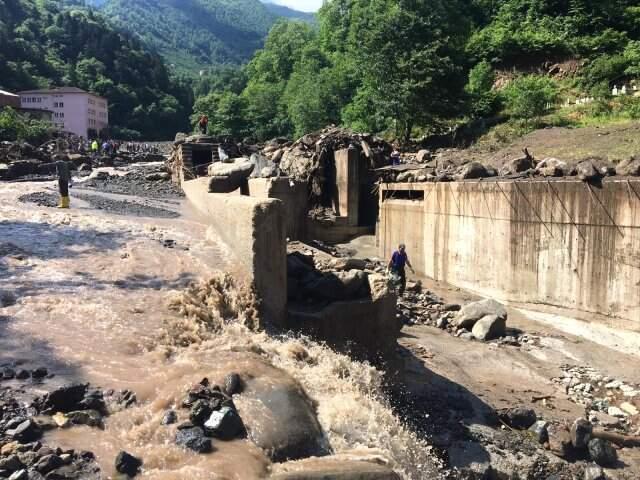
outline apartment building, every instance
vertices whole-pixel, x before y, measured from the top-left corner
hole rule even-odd
[[[93,138],[108,127],[108,103],[106,99],[78,88],[72,87],[57,88],[25,91],[19,92],[21,107],[25,109],[47,110],[53,112],[52,120],[55,126],[62,131],[69,132],[84,138]]]

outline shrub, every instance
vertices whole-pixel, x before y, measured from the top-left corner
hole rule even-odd
[[[505,89],[504,94],[506,101],[507,111],[514,117],[527,121],[538,118],[546,113],[549,105],[554,103],[558,94],[556,84],[550,78],[534,75],[528,75],[517,78]]]
[[[0,140],[13,141],[24,141],[37,144],[42,143],[52,136],[53,132],[53,126],[48,122],[29,118],[20,114],[10,107],[0,109]]]

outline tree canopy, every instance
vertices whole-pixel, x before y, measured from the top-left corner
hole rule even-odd
[[[17,91],[54,86],[76,86],[108,98],[111,124],[139,132],[148,139],[173,137],[176,130],[185,130],[193,101],[192,88],[183,80],[171,78],[161,58],[147,50],[140,42],[116,30],[99,14],[81,7],[65,7],[56,2],[44,0],[0,0],[0,88]]]

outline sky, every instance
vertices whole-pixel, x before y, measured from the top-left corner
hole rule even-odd
[[[301,11],[310,12],[314,12],[318,10],[322,5],[322,0],[269,0],[273,3],[284,5],[297,10]]]

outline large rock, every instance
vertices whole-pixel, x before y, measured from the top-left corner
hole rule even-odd
[[[537,420],[537,415],[533,409],[522,407],[508,408],[500,412],[499,416],[501,420],[514,429],[523,430],[529,429]]]
[[[247,181],[256,166],[249,159],[243,158],[235,159],[233,163],[224,163],[218,162],[209,166],[208,174],[211,177],[209,181],[209,193],[230,193],[240,188]]]
[[[71,384],[60,387],[52,391],[36,401],[40,409],[45,412],[64,412],[64,413],[80,409],[79,408],[79,404],[84,398],[88,388],[88,385],[84,384]]]
[[[387,466],[379,463],[374,459],[352,457],[348,455],[337,455],[323,458],[312,458],[294,462],[290,462],[274,465],[272,473],[268,480],[400,480],[400,476]]]
[[[559,159],[550,157],[542,160],[536,167],[536,171],[539,175],[547,177],[560,177],[564,176],[566,169],[568,168],[567,163]]]
[[[585,160],[577,164],[576,169],[577,175],[581,181],[589,182],[594,181],[600,179],[602,176],[601,172],[597,169],[593,162],[589,160]]]
[[[115,464],[116,470],[120,473],[126,474],[130,477],[136,476],[139,470],[143,463],[140,459],[132,455],[125,451],[120,451],[116,457]]]
[[[244,380],[245,388],[241,394],[234,396],[234,401],[248,434],[248,438],[265,451],[273,461],[279,462],[329,454],[329,447],[316,416],[313,404],[300,384],[285,372],[265,362],[256,355],[250,355],[236,369]]]
[[[425,149],[423,149],[418,152],[416,156],[416,161],[419,163],[424,163],[428,162],[432,159],[432,155],[430,151]]]
[[[486,299],[465,305],[459,312],[454,321],[454,325],[460,328],[471,330],[478,320],[486,316],[493,315],[506,320],[507,316],[507,312],[502,304],[492,299]]]
[[[573,424],[570,431],[571,437],[571,441],[573,446],[578,449],[582,449],[586,448],[591,438],[592,431],[592,427],[591,423],[587,420],[582,418],[578,418]]]
[[[640,176],[640,159],[636,159],[635,157],[631,157],[622,161],[617,165],[615,169],[617,175],[622,176]]]
[[[210,453],[213,449],[211,439],[206,437],[203,429],[199,427],[193,427],[191,428],[186,428],[178,429],[175,439],[175,443],[180,446],[198,453]]]
[[[533,159],[530,155],[526,155],[522,157],[515,158],[505,163],[500,170],[500,175],[503,176],[516,175],[514,174],[522,173],[535,168],[536,166]]]
[[[476,322],[472,329],[472,334],[477,340],[486,341],[501,337],[506,334],[506,317],[500,317],[496,315],[486,315]]]
[[[614,466],[617,462],[617,452],[613,446],[609,441],[598,438],[593,438],[588,443],[588,449],[591,459],[599,465],[605,467],[609,467]]]
[[[223,440],[230,440],[243,435],[245,430],[241,419],[235,409],[225,406],[217,410],[212,412],[209,418],[204,424],[205,433],[209,436]]]
[[[489,176],[488,172],[484,165],[476,161],[474,161],[462,166],[457,177],[462,180],[467,179],[473,179],[484,178]]]

